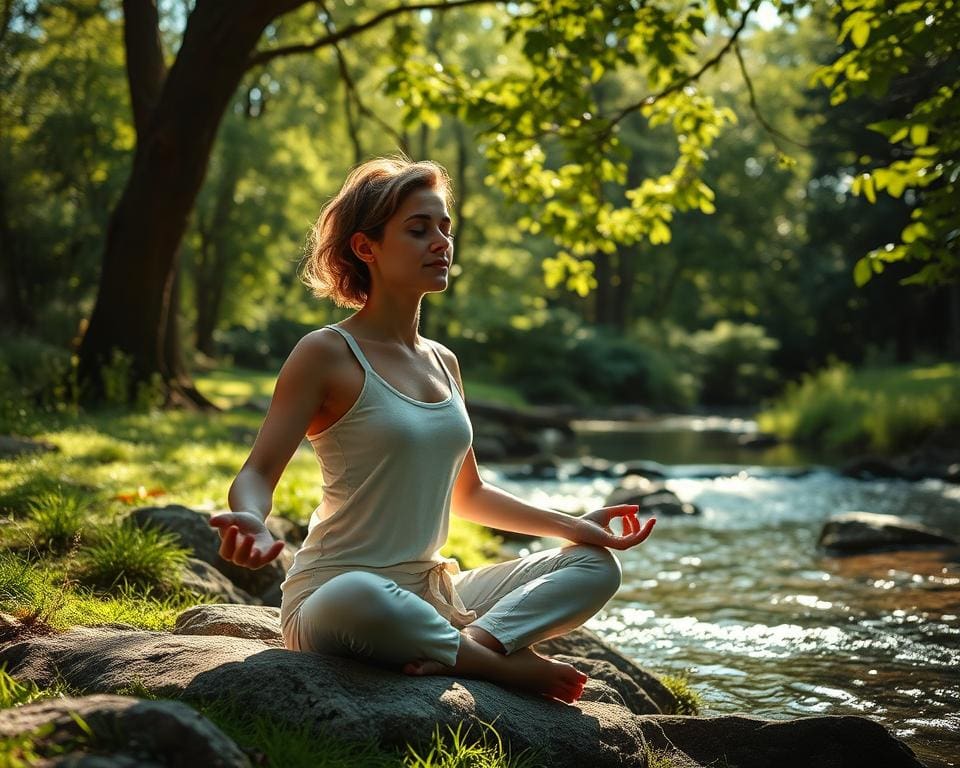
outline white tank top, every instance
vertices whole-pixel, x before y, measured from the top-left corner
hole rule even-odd
[[[375,371],[350,333],[335,325],[327,325],[343,337],[364,370],[364,382],[357,400],[339,420],[318,434],[307,435],[319,461],[323,476],[323,500],[310,519],[307,535],[282,585],[281,621],[284,626],[302,602],[323,583],[345,571],[360,570],[381,574],[420,594],[457,627],[465,626],[476,618],[475,612],[465,610],[451,579],[459,572],[457,561],[438,555],[447,538],[453,485],[472,440],[472,429],[461,394],[440,355],[433,349],[447,380],[450,394],[443,402],[420,402],[398,391]]]

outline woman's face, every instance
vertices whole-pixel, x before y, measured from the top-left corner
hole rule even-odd
[[[410,193],[386,224],[381,242],[368,241],[373,260],[369,267],[376,283],[378,277],[383,289],[405,293],[422,293],[442,291],[447,287],[453,255],[453,239],[451,235],[451,221],[443,196],[433,189],[421,188]]]

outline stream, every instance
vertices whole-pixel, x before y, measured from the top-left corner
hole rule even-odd
[[[960,550],[913,550],[843,557],[827,557],[815,546],[823,523],[834,513],[857,510],[893,514],[928,525],[960,540],[960,486],[938,481],[852,480],[831,469],[842,457],[805,454],[785,445],[758,452],[740,447],[736,437],[756,427],[741,420],[680,417],[637,428],[614,423],[586,422],[576,426],[584,453],[613,461],[650,460],[666,464],[666,487],[703,510],[697,517],[662,517],[648,542],[619,554],[625,579],[618,595],[586,624],[645,667],[666,674],[686,675],[703,698],[705,715],[743,713],[776,719],[825,714],[862,714],[880,722],[905,741],[930,768],[960,765]],[[615,478],[570,478],[579,462],[569,461],[554,479],[517,479],[508,465],[484,465],[487,480],[533,503],[576,513],[599,507],[618,482]],[[557,545],[547,540],[528,545],[532,548]]]

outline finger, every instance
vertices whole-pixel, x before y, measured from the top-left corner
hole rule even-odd
[[[208,521],[209,525],[222,530],[226,527],[235,523],[236,521],[234,513],[222,513],[210,517]]]
[[[607,508],[609,512],[608,520],[618,516],[625,517],[632,514],[635,515],[639,508],[639,505],[629,504],[617,505]]]
[[[642,542],[648,538],[652,531],[656,522],[656,518],[649,518],[643,525],[632,537],[631,546]]]
[[[624,522],[624,531],[626,535],[633,535],[641,528],[635,512],[624,516],[623,520]]]
[[[254,542],[254,537],[250,535],[244,535],[239,538],[239,543],[234,552],[232,560],[236,564],[241,565],[245,565],[250,558]]]
[[[265,558],[265,562],[270,562],[279,556],[284,549],[285,545],[284,541],[280,540],[273,544],[273,545],[268,551]]]
[[[220,556],[226,560],[231,560],[236,546],[236,542],[239,530],[235,525],[231,525],[225,533],[221,531],[222,539],[219,551]]]

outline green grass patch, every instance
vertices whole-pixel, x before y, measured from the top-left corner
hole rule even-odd
[[[81,582],[92,587],[107,590],[122,586],[141,588],[148,594],[155,590],[162,594],[166,594],[180,586],[179,572],[188,559],[188,550],[177,545],[177,539],[174,534],[151,527],[139,527],[131,521],[124,520],[120,525],[102,527],[97,531],[94,543],[80,551],[75,576]]]
[[[464,378],[464,391],[467,400],[475,399],[479,401],[484,401],[512,407],[521,408],[530,405],[518,389],[504,384],[492,383],[468,377]]]
[[[911,366],[872,368],[855,370],[844,364],[836,364],[789,385],[780,397],[768,405],[757,417],[760,429],[790,440],[817,445],[830,450],[866,450],[887,453],[909,450],[937,431],[960,429],[960,365],[944,363],[925,367]]]
[[[211,602],[211,598],[199,596],[186,590],[177,590],[162,595],[148,594],[128,584],[119,586],[105,593],[80,585],[66,577],[70,560],[45,559],[39,563],[10,552],[0,551],[0,611],[30,622],[34,621],[59,631],[80,625],[88,626],[111,623],[121,623],[148,630],[168,630],[172,628],[178,615],[189,608],[201,603]]]

